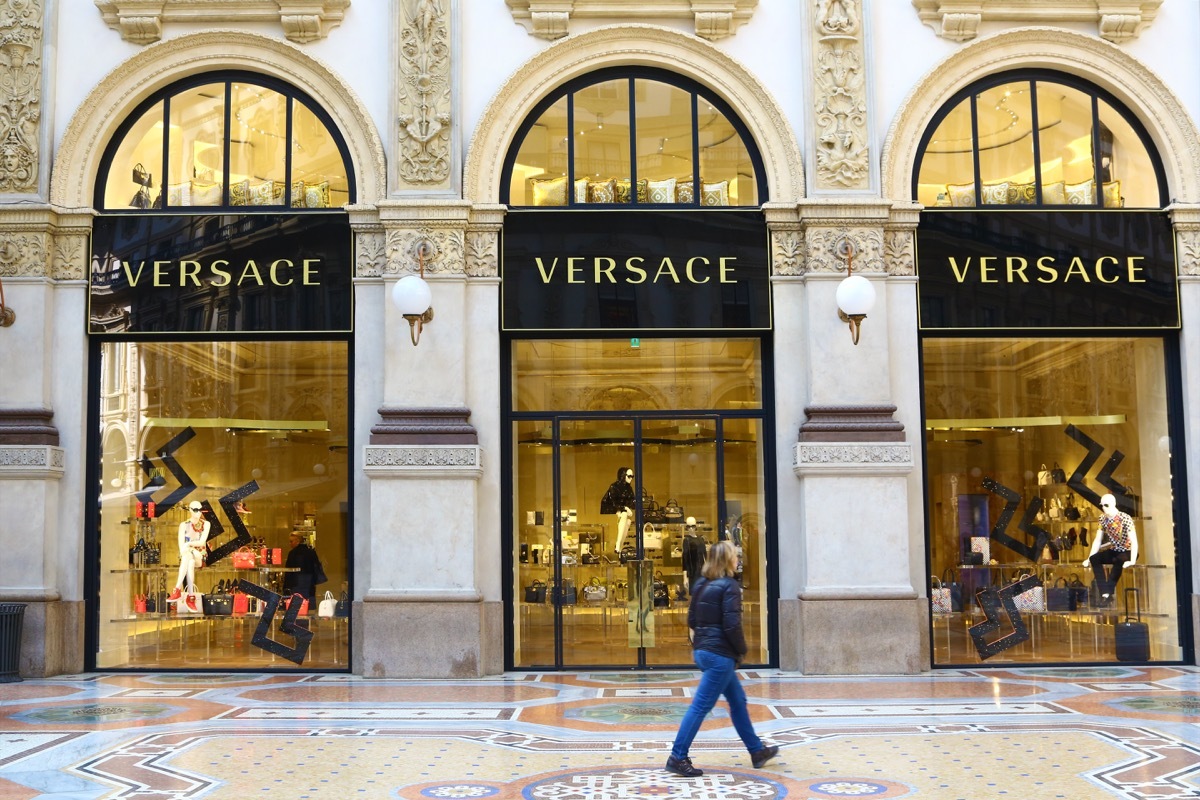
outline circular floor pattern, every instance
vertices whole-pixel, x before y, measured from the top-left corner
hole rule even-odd
[[[789,788],[760,774],[745,773],[721,769],[706,768],[702,777],[684,778],[667,772],[661,768],[631,767],[566,772],[537,778],[522,788],[520,796],[526,800],[628,800],[632,798],[671,800],[781,800],[789,795]]]
[[[813,800],[822,800],[826,798],[869,798],[873,800],[883,800],[903,797],[911,793],[911,788],[902,784],[876,779],[865,779],[841,777],[832,777],[804,783],[805,798]]]
[[[13,718],[28,722],[53,723],[75,723],[94,724],[156,719],[179,713],[182,709],[174,706],[148,703],[130,704],[114,704],[95,704],[60,706],[40,709],[15,715]]]
[[[689,706],[682,703],[623,702],[619,703],[606,703],[569,709],[564,712],[563,717],[613,725],[673,725],[681,722]],[[710,714],[715,718],[728,718],[728,712],[716,706]]]
[[[1182,714],[1189,717],[1200,716],[1200,695],[1190,694],[1171,696],[1153,696],[1130,698],[1112,702],[1113,707],[1131,711],[1178,715]]]

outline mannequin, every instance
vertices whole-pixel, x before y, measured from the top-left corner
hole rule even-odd
[[[707,553],[707,544],[703,536],[698,533],[696,518],[688,516],[686,520],[682,548],[682,564],[689,592],[691,587],[700,576],[702,567]]]
[[[622,467],[617,470],[616,478],[606,491],[601,501],[601,514],[617,514],[617,534],[614,550],[619,553],[629,529],[634,519],[634,506],[637,502],[633,484],[634,480],[634,474],[632,468]]]
[[[193,501],[189,506],[190,518],[181,523],[178,529],[178,542],[180,563],[175,587],[166,602],[179,602],[185,589],[194,585],[195,569],[203,566],[207,553],[206,541],[210,533],[211,523],[203,518],[201,502]],[[191,612],[200,610],[189,606]]]
[[[1107,604],[1111,599],[1124,569],[1132,566],[1137,560],[1139,547],[1135,524],[1131,516],[1117,510],[1115,497],[1111,494],[1104,494],[1100,502],[1102,513],[1099,522],[1099,534],[1094,539],[1085,567],[1094,570],[1095,580],[1099,583],[1102,602]],[[1110,569],[1106,575],[1105,565],[1109,565]]]

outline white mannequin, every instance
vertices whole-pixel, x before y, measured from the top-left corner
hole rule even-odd
[[[194,500],[189,506],[190,518],[179,525],[178,532],[178,543],[180,563],[175,587],[167,602],[178,602],[184,590],[194,585],[196,567],[202,567],[207,553],[206,542],[210,532],[211,524],[202,518],[202,505]],[[199,609],[189,609],[195,611]]]
[[[635,515],[633,509],[629,506],[625,504],[617,513],[617,531],[615,547],[615,552],[620,553],[625,538],[634,520]],[[634,477],[633,469],[627,469],[624,478],[628,487],[628,497],[634,497],[633,485]]]
[[[1096,579],[1107,582],[1101,597],[1107,601],[1112,595],[1123,570],[1134,565],[1138,559],[1139,544],[1135,525],[1132,517],[1117,510],[1115,497],[1111,494],[1104,494],[1100,502],[1102,513],[1098,532],[1094,538],[1088,558],[1084,562],[1085,569],[1096,569]],[[1123,550],[1115,544],[1116,537],[1128,535],[1128,550]],[[1101,554],[1101,548],[1105,542],[1111,547],[1110,552],[1118,555]],[[1103,564],[1112,564],[1111,574],[1106,577]],[[1119,559],[1122,553],[1128,554],[1126,559]]]

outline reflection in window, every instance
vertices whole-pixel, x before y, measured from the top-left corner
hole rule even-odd
[[[1163,341],[1159,339],[926,339],[923,343],[930,575],[959,584],[959,607],[934,612],[934,662],[939,665],[980,663],[966,628],[984,619],[974,598],[975,588],[1010,582],[1022,573],[1039,576],[1046,588],[1066,586],[1078,578],[1082,590],[1075,603],[1025,612],[1027,623],[1038,628],[1037,641],[1005,652],[1005,658],[1025,662],[1057,663],[1114,661],[1112,610],[1098,590],[1088,591],[1095,575],[1083,566],[1099,536],[1099,496],[1118,484],[1127,487],[1139,543],[1137,564],[1123,572],[1115,591],[1136,588],[1150,632],[1152,660],[1182,659],[1178,609]],[[1013,518],[1004,533],[1026,548],[1025,553],[1000,542],[993,533],[1006,501],[983,485],[987,477],[1021,495]],[[1102,459],[1088,462],[1088,451],[1068,431],[1078,431],[1102,448]],[[1046,546],[1037,550],[1034,535],[1019,528],[1027,513],[1031,523],[1047,533]],[[1078,469],[1089,495],[1065,483]],[[981,564],[967,564],[971,549],[988,552]],[[1118,450],[1123,458],[1107,462]]]
[[[545,105],[545,109],[526,125],[519,146],[508,162],[508,203],[521,206],[635,205],[752,206],[759,205],[758,172],[742,128],[715,102],[694,89],[661,80],[621,77],[568,87]]]
[[[1096,88],[1045,79],[1004,80],[1002,75],[982,87],[968,89],[935,116],[936,123],[920,154],[915,191],[918,201],[927,207],[1022,206],[1142,207],[1155,209],[1163,204],[1157,170],[1145,143],[1145,134],[1133,118],[1112,106]]]
[[[344,147],[326,122],[293,91],[278,90],[249,80],[223,80],[180,89],[168,89],[132,122],[125,125],[118,142],[110,146],[101,174],[102,198],[97,201],[105,210],[217,207],[335,208],[351,202]],[[164,137],[164,115],[168,121]],[[164,163],[168,174],[162,178]]]

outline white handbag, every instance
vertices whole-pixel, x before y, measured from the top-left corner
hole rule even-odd
[[[187,590],[182,594],[176,603],[176,613],[180,615],[192,613],[203,615],[203,596],[194,585],[187,586]]]
[[[652,523],[645,523],[643,527],[643,547],[646,549],[662,549],[662,532],[655,527]]]
[[[326,591],[323,598],[318,605],[318,618],[331,618],[335,616],[336,600],[330,591]]]

